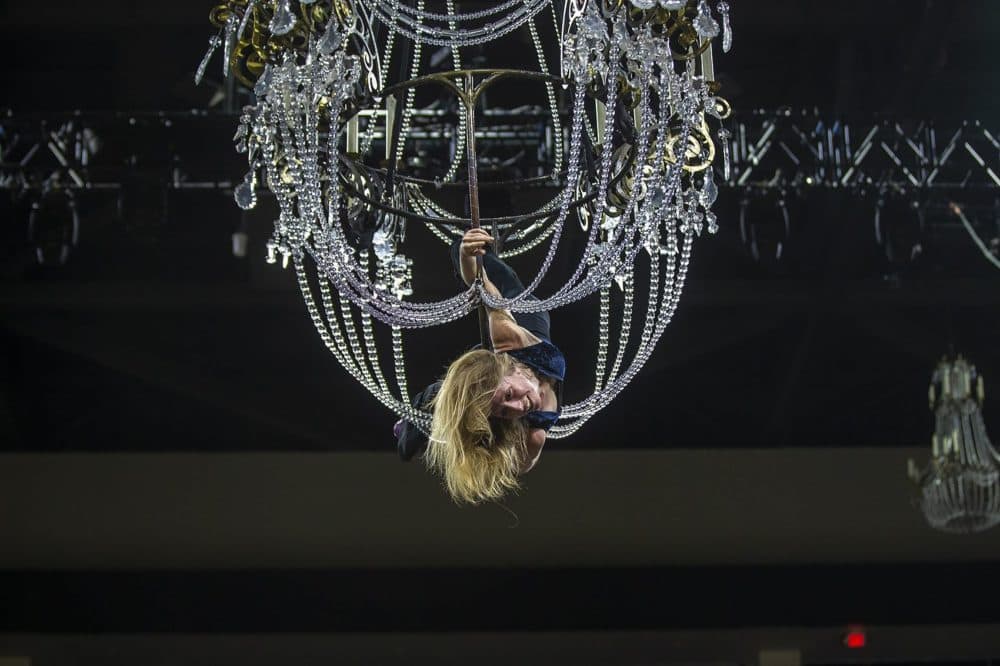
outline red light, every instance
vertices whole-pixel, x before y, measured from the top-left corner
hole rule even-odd
[[[844,645],[849,648],[863,648],[866,644],[866,636],[864,629],[855,627],[848,630],[844,637]]]

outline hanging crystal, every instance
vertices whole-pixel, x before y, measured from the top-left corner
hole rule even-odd
[[[658,0],[630,0],[631,4],[638,9],[643,10],[647,10],[651,9],[656,6]]]
[[[729,182],[731,172],[730,149],[730,141],[731,133],[724,127],[720,127],[717,133],[718,139],[721,146],[723,159],[723,171],[722,176],[724,181]]]
[[[412,286],[412,260],[401,254],[397,254],[392,259],[390,263],[390,267],[392,282],[392,288],[397,298],[401,298],[412,295],[413,291]]]
[[[230,71],[229,65],[236,39],[236,15],[231,13],[226,22],[225,28],[224,51],[222,66],[223,70],[222,74],[224,78],[228,78]]]
[[[255,187],[256,180],[255,173],[253,169],[247,173],[243,182],[234,189],[234,199],[239,208],[245,210],[249,210],[255,207],[257,202]]]
[[[248,24],[251,17],[253,16],[254,10],[258,0],[249,0],[245,9],[236,33],[236,38],[239,39],[244,35],[246,27]]]
[[[246,120],[243,120],[239,125],[233,138],[237,153],[243,153],[247,151],[247,141],[246,139],[248,131],[248,124]]]
[[[712,167],[708,167],[703,173],[703,183],[701,193],[701,206],[707,209],[715,202],[718,196],[718,190],[714,181],[714,173]]]
[[[706,230],[711,234],[716,234],[718,231],[718,227],[717,216],[713,212],[709,211],[705,213]]]
[[[194,78],[195,84],[200,84],[207,69],[208,64],[215,51],[222,42],[221,36],[217,34],[213,36],[209,39],[209,45],[207,50],[197,68]]]
[[[263,98],[268,94],[272,79],[272,67],[269,63],[265,67],[263,72],[255,84],[253,91],[255,96],[259,99]]]
[[[725,0],[721,0],[716,7],[722,18],[722,52],[727,53],[730,51],[732,43],[732,35],[729,12],[730,10],[729,4]]]
[[[660,6],[668,10],[673,11],[677,11],[683,9],[686,5],[686,0],[659,0]]]
[[[372,246],[377,258],[381,262],[386,262],[390,261],[395,253],[395,245],[391,233],[382,228],[375,230],[372,240]]]
[[[699,0],[697,11],[697,15],[693,22],[694,27],[697,33],[702,40],[712,39],[719,34],[719,25],[712,16],[707,0]]]
[[[339,31],[336,20],[329,20],[325,31],[316,44],[316,48],[319,53],[323,55],[330,55],[339,48],[343,37],[342,33]]]
[[[295,14],[291,11],[290,0],[279,0],[276,7],[275,12],[269,25],[269,29],[271,33],[278,36],[287,34],[295,26],[296,20]]]

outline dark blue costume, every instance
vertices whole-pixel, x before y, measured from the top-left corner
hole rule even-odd
[[[538,344],[506,353],[538,374],[554,381],[560,406],[562,402],[561,391],[566,369],[565,359],[561,351],[550,341],[550,317],[548,311],[524,313],[513,313],[516,322],[541,340]],[[522,293],[525,288],[514,270],[499,258],[490,247],[483,258],[485,271],[490,280],[505,298],[512,298]],[[397,437],[397,449],[402,460],[408,460],[426,450],[428,438],[409,422],[403,421]],[[532,411],[524,417],[530,427],[548,430],[554,425],[560,412]],[[441,381],[437,381],[414,396],[411,404],[418,409],[427,410],[431,401],[440,389]],[[459,252],[461,243],[460,239],[451,246],[451,257],[456,273],[460,275]]]

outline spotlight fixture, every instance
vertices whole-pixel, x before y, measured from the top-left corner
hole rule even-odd
[[[28,222],[28,242],[34,249],[37,262],[41,265],[64,265],[78,241],[80,222],[75,199],[72,191],[52,185],[46,188],[39,197],[32,202]]]

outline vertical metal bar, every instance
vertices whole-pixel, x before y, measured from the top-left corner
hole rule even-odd
[[[347,124],[346,143],[346,152],[350,155],[359,155],[359,114],[354,114],[349,120]]]
[[[392,153],[394,129],[396,117],[396,113],[397,101],[394,94],[386,95],[385,103],[386,107],[385,126],[385,159],[389,161]]]
[[[464,94],[461,99],[466,106],[466,144],[471,228],[480,228],[480,216],[479,205],[477,160],[475,146],[475,109],[476,97],[474,93],[474,76],[472,72],[466,72],[464,82]],[[489,314],[485,305],[480,305],[478,315],[481,344],[484,349],[494,350],[489,322]],[[495,242],[495,250],[498,254],[501,249],[501,240],[499,236],[497,224],[490,230]],[[477,256],[477,279],[482,279],[483,273],[483,256]]]
[[[712,47],[711,42],[702,53],[700,57],[701,72],[703,77],[706,82],[715,81],[714,66]]]

